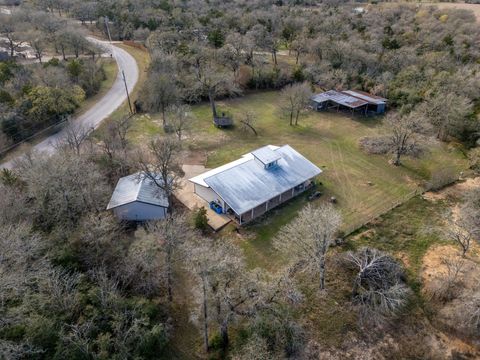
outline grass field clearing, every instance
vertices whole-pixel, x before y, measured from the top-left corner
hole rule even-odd
[[[279,91],[269,91],[247,95],[241,98],[217,102],[219,110],[232,115],[238,125],[238,119],[247,111],[253,111],[257,119],[256,127],[259,136],[244,132],[238,127],[223,130],[215,128],[212,123],[209,104],[194,105],[192,109],[195,116],[193,130],[186,141],[189,150],[193,152],[207,152],[207,167],[212,168],[233,160],[250,151],[267,144],[280,145],[289,144],[322,169],[324,173],[317,179],[323,183],[322,189],[325,193],[320,202],[332,196],[336,197],[346,225],[377,216],[383,207],[397,201],[419,188],[424,181],[428,179],[431,173],[447,164],[459,172],[467,167],[467,161],[459,149],[436,142],[427,154],[419,159],[404,159],[404,166],[396,167],[389,164],[387,156],[367,155],[358,148],[358,140],[365,136],[374,136],[385,132],[380,118],[365,118],[351,117],[343,113],[325,112],[310,112],[300,119],[299,126],[291,127],[279,109]],[[281,226],[290,221],[296,213],[306,203],[305,196],[301,197],[271,212],[259,221],[245,228],[253,233],[242,245],[252,266],[258,265],[269,266],[271,262],[271,240]],[[163,132],[159,124],[158,116],[142,116],[135,125],[132,132],[133,141],[142,140]],[[229,233],[228,227],[224,232]]]

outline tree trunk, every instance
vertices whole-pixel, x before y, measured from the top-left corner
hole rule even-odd
[[[293,111],[291,111],[290,114],[290,126],[293,126]]]
[[[358,294],[358,290],[360,283],[360,275],[357,275],[357,276],[354,282],[352,290],[352,299],[354,299]]]
[[[213,94],[210,90],[208,94],[208,95],[212,111],[213,117],[213,118],[217,118],[217,113],[214,98]]]
[[[204,335],[204,340],[205,352],[209,352],[209,346],[208,325],[208,316],[207,297],[205,279],[202,275],[202,280],[203,300],[203,311],[204,321],[203,325]]]
[[[396,151],[395,156],[395,160],[394,158],[393,164],[396,166],[400,166],[401,164],[400,157],[401,159],[401,153],[400,151]]]
[[[322,256],[319,260],[319,273],[320,283],[319,281],[320,290],[324,290],[325,288],[325,256]]]
[[[222,323],[221,325],[220,334],[221,332],[222,345],[222,349],[225,350],[227,349],[229,344],[228,327],[228,320],[225,319]]]
[[[13,42],[14,41],[9,40],[10,48],[10,55],[12,59],[14,55],[15,46]]]
[[[166,125],[166,113],[165,106],[162,105],[161,111],[162,115],[162,123],[164,129]]]
[[[171,266],[172,260],[172,251],[168,245],[167,254],[167,287],[168,297],[168,301],[171,302],[173,301],[172,280],[172,270]]]
[[[273,54],[274,64],[275,68],[276,68],[278,64],[277,61],[277,51],[275,50],[273,50]]]
[[[300,111],[298,110],[296,111],[295,122],[295,126],[299,125],[298,124],[298,120]]]

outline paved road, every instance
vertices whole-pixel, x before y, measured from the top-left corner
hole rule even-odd
[[[95,129],[98,125],[118,108],[126,99],[126,95],[125,86],[122,77],[121,71],[119,71],[116,79],[110,90],[96,103],[87,111],[73,120],[73,123],[87,129]],[[98,40],[92,37],[88,37],[90,41],[98,43],[113,52],[115,58],[120,69],[124,70],[129,92],[131,92],[138,80],[139,74],[139,70],[135,59],[127,52],[119,47],[113,46],[106,42]],[[33,151],[51,153],[55,150],[55,145],[65,137],[65,129],[59,132],[50,136],[41,142],[32,147]],[[12,168],[14,159],[0,165],[0,168]]]

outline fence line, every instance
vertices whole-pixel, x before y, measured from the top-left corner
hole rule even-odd
[[[349,235],[360,228],[392,210],[410,200],[414,197],[418,195],[422,195],[428,191],[432,191],[432,186],[427,183],[425,187],[420,187],[410,192],[387,204],[383,204],[381,203],[377,206],[366,208],[369,210],[373,210],[371,216],[366,216],[363,220],[359,220],[349,225],[344,231],[344,237]],[[462,173],[460,173],[460,176],[457,175],[449,179],[443,183],[440,187],[433,191],[437,191],[446,187],[450,186],[454,184],[462,179]],[[356,211],[352,211],[347,214],[352,214]]]
[[[423,194],[426,190],[418,188],[409,193],[404,195],[400,197],[396,200],[386,204],[380,204],[381,209],[380,207],[379,211],[374,211],[374,214],[368,216],[349,225],[344,231],[344,236],[347,236],[367,224],[397,207],[403,204],[411,199],[416,196]],[[372,209],[376,210],[377,206]]]

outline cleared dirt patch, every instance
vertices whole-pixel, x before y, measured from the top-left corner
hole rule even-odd
[[[459,249],[452,245],[441,245],[432,248],[424,255],[421,276],[425,297],[431,298],[433,289],[437,289],[440,284],[445,284],[449,271],[445,261],[461,263],[461,268],[455,281],[454,297],[451,301],[439,302],[441,301],[431,302],[434,304],[435,314],[432,323],[438,332],[437,339],[446,346],[448,354],[458,353],[468,355],[476,358],[480,358],[480,344],[473,343],[467,339],[463,339],[462,332],[462,320],[460,320],[464,311],[464,302],[473,292],[477,290],[480,279],[480,258],[478,255],[479,246],[477,245],[469,252],[466,258],[461,258],[459,254]],[[457,336],[451,333],[457,333]],[[443,329],[449,333],[447,334]]]

